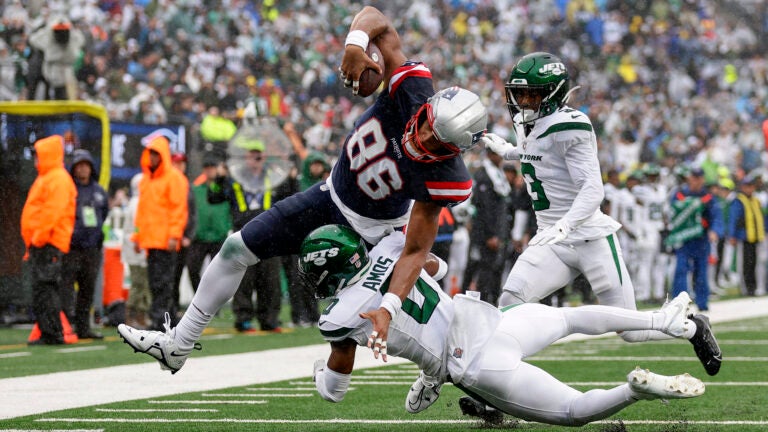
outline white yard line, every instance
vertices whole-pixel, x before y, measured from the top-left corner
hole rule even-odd
[[[35,421],[44,422],[108,423],[222,423],[245,424],[348,424],[400,425],[415,424],[478,424],[478,420],[439,420],[435,419],[423,420],[343,419],[336,419],[324,420],[320,419],[306,420],[276,419],[248,419],[214,418],[209,419],[199,418],[184,419],[180,418],[171,419],[149,418],[138,419],[134,418],[43,418]],[[701,425],[735,426],[750,425],[768,425],[768,421],[748,421],[734,420],[712,421],[704,420],[700,421],[690,420],[681,421],[677,420],[621,420],[622,424],[653,425],[678,425],[682,424]],[[615,424],[617,420],[595,421],[591,424]],[[522,420],[514,420],[522,424],[535,423]]]
[[[148,413],[167,412],[171,413],[184,412],[219,412],[219,409],[208,409],[190,408],[186,409],[182,408],[162,409],[115,409],[101,408],[97,408],[93,411],[100,412],[120,412],[143,413]]]
[[[174,375],[160,370],[157,362],[4,379],[0,380],[0,419],[5,419],[54,411],[130,400],[150,398],[197,391],[206,391],[309,377],[314,360],[328,357],[331,348],[326,344],[302,347],[218,356],[191,357],[182,371]],[[714,324],[768,315],[768,297],[758,297],[711,303],[710,319]],[[357,370],[385,365],[411,364],[407,360],[391,357],[387,363],[375,360],[368,349],[358,349],[355,363]],[[574,335],[561,341],[584,340],[592,337],[580,335]],[[616,337],[610,334],[601,337]]]
[[[185,405],[183,404],[194,405],[228,404],[233,405],[256,405],[267,404],[268,400],[245,400],[231,399],[229,400],[150,400],[146,403],[153,404]]]
[[[237,397],[260,398],[305,398],[314,397],[316,393],[202,393],[201,396],[204,397]]]
[[[0,429],[0,432],[103,432],[105,429],[54,429],[56,430],[48,429],[43,430],[33,429]]]
[[[554,361],[558,362],[566,360],[597,361],[636,361],[639,363],[646,361],[660,362],[669,361],[680,362],[685,361],[696,362],[700,361],[694,356],[589,356],[585,355],[583,356],[533,356],[526,359],[528,361]],[[733,362],[764,362],[768,361],[768,357],[726,357],[724,361]]]
[[[329,344],[321,344],[302,347],[218,356],[196,357],[189,358],[184,368],[174,375],[162,370],[156,361],[140,364],[12,378],[0,380],[0,419],[5,419],[66,409],[130,400],[164,396],[197,391],[206,391],[239,386],[261,384],[310,376],[315,359],[327,358],[330,352]],[[356,367],[365,368],[383,365],[380,360],[376,361],[369,350],[359,349],[355,362]],[[408,361],[402,359],[391,357],[386,364],[400,364]],[[123,349],[131,349],[126,345]]]
[[[414,379],[406,381],[399,381],[389,380],[385,381],[353,380],[353,384],[358,387],[369,386],[400,386],[411,385],[416,376],[414,374]],[[753,381],[737,382],[712,382],[704,378],[707,387],[717,386],[734,387],[738,386],[743,387],[764,386],[768,386],[768,382],[757,382]],[[598,381],[594,382],[564,382],[570,386],[610,387],[626,383],[626,381]],[[299,385],[305,385],[311,381],[289,381],[289,383]],[[452,385],[450,382],[443,385]],[[351,391],[355,387],[349,387]],[[569,361],[567,358],[562,361]]]

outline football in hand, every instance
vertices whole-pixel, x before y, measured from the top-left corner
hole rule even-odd
[[[366,97],[374,93],[380,85],[383,79],[383,74],[378,73],[375,69],[368,68],[361,73],[359,80],[358,96]],[[378,64],[383,72],[385,67],[384,60],[380,50],[373,42],[369,42],[366,53],[372,60]]]

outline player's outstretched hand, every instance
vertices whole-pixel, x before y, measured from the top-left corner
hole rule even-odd
[[[387,342],[388,330],[391,319],[390,312],[383,308],[378,309],[359,314],[360,317],[371,321],[373,325],[373,330],[369,336],[367,346],[373,350],[374,358],[378,359],[380,354],[383,361],[387,362]]]
[[[508,160],[514,159],[514,155],[516,154],[516,147],[498,135],[493,133],[486,133],[481,139],[486,149],[488,149]]]
[[[558,243],[566,239],[571,230],[569,224],[562,219],[557,221],[554,225],[545,229],[538,233],[529,241],[529,245],[550,245]]]

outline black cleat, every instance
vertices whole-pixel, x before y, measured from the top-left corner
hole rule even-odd
[[[499,425],[503,423],[503,413],[496,409],[474,399],[468,396],[464,396],[459,399],[459,406],[463,415],[467,415],[480,418],[485,422],[494,425]]]
[[[716,375],[719,371],[722,360],[722,352],[718,344],[712,331],[708,316],[701,314],[689,315],[688,319],[694,322],[697,327],[695,334],[690,340],[694,347],[694,351],[704,367],[705,371],[711,376]]]

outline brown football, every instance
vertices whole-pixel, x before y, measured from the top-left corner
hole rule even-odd
[[[366,97],[374,93],[379,87],[383,79],[383,74],[379,74],[375,69],[368,68],[361,73],[359,83],[358,96]],[[384,71],[385,66],[383,57],[380,50],[376,44],[372,42],[369,42],[366,53],[374,62],[378,63],[382,71]]]

